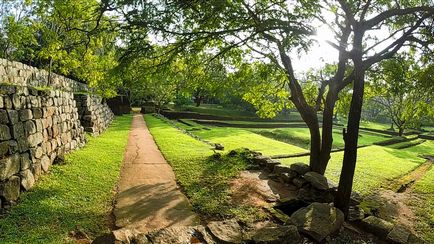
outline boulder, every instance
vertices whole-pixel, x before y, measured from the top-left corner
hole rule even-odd
[[[176,243],[207,243],[211,244],[215,243],[203,226],[175,226],[169,227],[164,229],[149,233],[146,238],[150,241],[149,243],[157,244]],[[133,240],[133,243],[147,243],[145,237],[140,237],[144,235],[138,235],[136,239]],[[139,237],[144,242],[136,242]]]
[[[365,218],[361,221],[362,228],[363,227],[367,231],[385,240],[387,236],[394,226],[393,224],[387,221],[377,217],[373,216],[369,216]]]
[[[30,169],[26,169],[26,170],[20,172],[21,182],[21,186],[26,190],[28,190],[34,186],[35,180],[33,174]]]
[[[0,196],[2,196],[4,197],[6,201],[13,201],[13,202],[17,200],[20,194],[20,178],[16,176],[11,176],[7,181],[3,182],[0,183]]]
[[[295,163],[291,165],[290,168],[294,171],[301,175],[303,175],[308,172],[310,171],[310,166],[307,165],[303,163]]]
[[[303,184],[304,186],[307,182],[306,180],[300,177],[297,177],[293,179],[292,182],[295,186],[299,188],[303,187]]]
[[[242,241],[242,234],[240,225],[238,224],[236,220],[232,219],[230,220],[220,221],[216,221],[210,222],[207,226],[207,227],[212,235],[213,236],[219,241],[223,243],[241,243]]]
[[[327,204],[323,203],[313,203],[307,207],[298,210],[291,215],[291,219],[293,223],[297,226],[299,231],[309,236],[318,242],[320,242],[330,235],[339,231],[344,221],[344,214],[338,209]]]
[[[294,244],[299,243],[300,237],[296,226],[292,225],[287,226],[265,227],[254,231],[250,239],[253,243],[260,244]]]
[[[310,172],[308,172],[302,176],[307,181],[315,188],[321,190],[327,190],[329,189],[328,186],[327,178],[320,174],[312,171]]]
[[[387,236],[387,241],[391,243],[401,244],[405,244],[407,243],[411,233],[408,229],[402,226],[398,225],[394,227]]]
[[[283,165],[282,165],[278,164],[280,165],[275,165],[273,172],[276,174],[291,173],[291,172],[293,173],[295,172],[291,170],[289,166]]]

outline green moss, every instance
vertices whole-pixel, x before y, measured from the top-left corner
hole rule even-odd
[[[118,179],[131,121],[131,115],[116,118],[106,132],[96,138],[89,138],[88,144],[83,148],[68,154],[64,165],[52,165],[50,173],[42,176],[34,188],[22,194],[18,205],[12,208],[10,212],[0,220],[0,243],[51,243],[74,242],[68,236],[69,231],[82,230],[92,238],[107,232],[111,230],[111,221],[110,217],[114,187]]]

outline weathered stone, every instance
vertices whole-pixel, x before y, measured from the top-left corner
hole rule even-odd
[[[28,138],[22,137],[21,138],[17,138],[17,140],[19,152],[25,152],[29,149],[29,145],[27,139]]]
[[[292,183],[292,181],[296,176],[297,178],[297,173],[293,171],[288,172],[290,173],[281,173],[280,175],[280,179],[285,183]]]
[[[37,132],[37,133],[29,135],[28,138],[28,142],[30,147],[35,147],[39,144],[42,143],[43,139],[43,134],[41,132]]]
[[[19,152],[19,148],[18,143],[16,140],[10,140],[8,141],[7,141],[9,145],[9,154],[14,154]]]
[[[18,156],[14,154],[6,158],[0,159],[0,181],[3,181],[7,179],[13,175],[18,173],[20,169],[20,161]]]
[[[32,158],[33,157],[37,159],[41,159],[43,155],[43,151],[42,147],[38,147],[40,146],[33,148],[29,151],[31,151]]]
[[[0,123],[0,141],[4,141],[8,140],[12,138],[10,128],[9,130],[9,126],[5,125],[1,125]]]
[[[350,206],[349,209],[348,216],[348,220],[351,221],[357,221],[363,219],[365,216],[364,210],[358,206]]]
[[[299,234],[296,226],[292,225],[287,226],[265,227],[254,231],[251,236],[250,240],[257,244],[294,244],[299,243],[300,239],[300,235]]]
[[[310,172],[308,172],[302,176],[307,181],[315,188],[321,190],[327,190],[328,188],[328,183],[326,177],[325,177],[322,175],[312,171]]]
[[[284,165],[279,165],[281,164],[275,166],[273,171],[275,174],[279,174],[279,175],[283,173],[287,173],[294,172],[289,168],[291,167]]]
[[[408,240],[408,244],[426,244],[422,239],[411,233],[409,236]]]
[[[222,144],[216,143],[213,145],[215,146],[215,150],[224,150],[224,146]]]
[[[42,169],[44,172],[48,172],[48,170],[51,164],[50,158],[49,157],[45,155],[45,156],[42,157],[41,161],[41,165]]]
[[[0,142],[0,157],[2,157],[8,153],[9,151],[10,144],[9,141],[3,141],[5,142]]]
[[[300,232],[302,232],[311,237],[315,240],[319,242],[323,240],[328,236],[339,231],[344,221],[344,214],[338,209],[327,204],[323,203],[313,203],[305,208],[300,209],[291,215],[291,219],[298,228]]]
[[[27,121],[24,124],[25,131],[27,135],[33,134],[37,132],[36,128],[36,124],[31,120]]]
[[[41,161],[39,160],[35,160],[35,162],[33,162],[31,170],[32,170],[35,180],[37,180],[39,176],[40,176],[42,172]]]
[[[19,119],[19,115],[17,111],[15,110],[7,110],[9,121],[9,123],[13,125],[14,124],[18,123]]]
[[[10,202],[10,201],[14,202],[18,199],[20,192],[20,178],[16,176],[13,176],[8,179],[8,180],[4,182],[0,182],[0,196],[3,196],[6,200]]]
[[[307,182],[306,180],[300,177],[297,177],[293,179],[292,182],[295,186],[299,188],[303,187],[303,184],[304,186]]]
[[[203,226],[175,226],[169,227],[164,229],[152,232],[147,235],[149,242],[155,244],[178,243],[208,243],[212,244],[215,243],[212,238],[208,234]]]
[[[9,121],[8,114],[6,110],[0,109],[0,124],[7,124]],[[1,99],[1,95],[0,97]]]
[[[274,160],[267,160],[266,164],[266,168],[270,171],[272,172],[275,167],[276,166],[282,164],[278,161]]]
[[[43,116],[42,109],[40,108],[33,108],[32,110],[33,118],[38,119],[42,118]]]
[[[28,109],[21,109],[23,110],[19,110],[19,116],[21,121],[25,121],[29,120],[33,118],[32,110]]]
[[[22,122],[19,122],[15,123],[12,127],[12,131],[13,137],[17,139],[17,138],[21,138],[25,136],[24,124]]]
[[[328,203],[333,202],[334,198],[333,194],[331,192],[327,191],[319,190],[315,188],[310,185],[304,185],[299,191],[297,195],[297,198],[307,202],[313,202]]]
[[[31,164],[30,157],[29,159],[29,155],[28,153],[24,153],[20,155],[20,164],[21,170],[25,170],[30,168]]]
[[[220,221],[216,221],[210,222],[207,226],[211,234],[219,241],[225,243],[241,243],[242,239],[242,234],[240,225],[238,224],[236,220],[232,219],[230,220]]]
[[[294,171],[301,175],[303,175],[308,172],[310,171],[310,167],[307,165],[303,163],[293,163],[295,164],[291,164],[290,168]]]
[[[274,207],[274,209],[277,209],[281,211],[289,216],[293,214],[296,211],[302,208],[309,206],[309,203],[299,199],[289,198],[287,199],[281,199]]]
[[[361,224],[365,230],[366,229],[369,232],[383,239],[387,239],[386,238],[389,233],[393,228],[393,224],[387,221],[377,217],[373,216],[368,216],[361,221]]]
[[[28,190],[34,186],[35,181],[32,171],[28,169],[25,170],[20,172],[21,182],[21,186],[26,190]]]

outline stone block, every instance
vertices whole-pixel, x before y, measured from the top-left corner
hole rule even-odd
[[[14,110],[7,110],[9,121],[9,123],[13,125],[19,122],[19,116],[18,111]]]
[[[2,196],[9,202],[15,202],[18,198],[20,194],[20,178],[16,176],[13,176],[8,179],[8,180],[4,182],[0,182],[0,196]]]
[[[20,138],[24,137],[25,135],[24,124],[21,122],[19,122],[13,125],[12,126],[12,130],[13,138],[17,139]]]
[[[25,170],[30,168],[31,164],[31,162],[30,158],[29,153],[22,153],[20,156],[20,164],[21,170]]]
[[[34,108],[32,109],[33,117],[33,118],[38,119],[42,118],[43,117],[43,113],[41,108]]]
[[[50,158],[46,155],[44,155],[41,160],[41,165],[42,169],[44,172],[48,172],[49,168],[51,164],[51,162]]]
[[[35,179],[31,170],[30,169],[26,169],[26,170],[20,172],[21,184],[22,187],[26,190],[28,190],[33,187],[34,183],[35,183]]]
[[[43,134],[40,132],[38,132],[34,134],[28,136],[28,140],[29,146],[33,148],[37,146],[39,144],[43,142]]]
[[[37,132],[36,123],[31,120],[27,120],[29,121],[24,122],[24,126],[26,134],[28,135],[33,134]]]
[[[6,158],[0,159],[0,181],[4,181],[9,178],[13,175],[18,173],[20,169],[20,160],[18,156],[19,155],[14,154]]]
[[[3,109],[0,109],[0,124],[5,124],[9,123],[9,119],[7,111]],[[0,98],[1,100],[1,95]]]
[[[33,118],[33,114],[31,109],[21,109],[23,110],[19,110],[19,116],[21,121],[25,121],[29,120]]]
[[[11,139],[11,135],[10,130],[8,126],[3,124],[0,124],[0,141],[3,141]]]

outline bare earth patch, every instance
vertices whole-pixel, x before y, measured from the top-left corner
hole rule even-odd
[[[292,187],[276,181],[272,180],[268,177],[268,174],[261,171],[252,171],[242,171],[238,177],[232,181],[230,186],[231,192],[231,197],[234,204],[240,204],[252,206],[260,208],[265,208],[271,205],[271,203],[275,202],[280,199],[291,197],[296,197],[297,191],[296,189]]]

